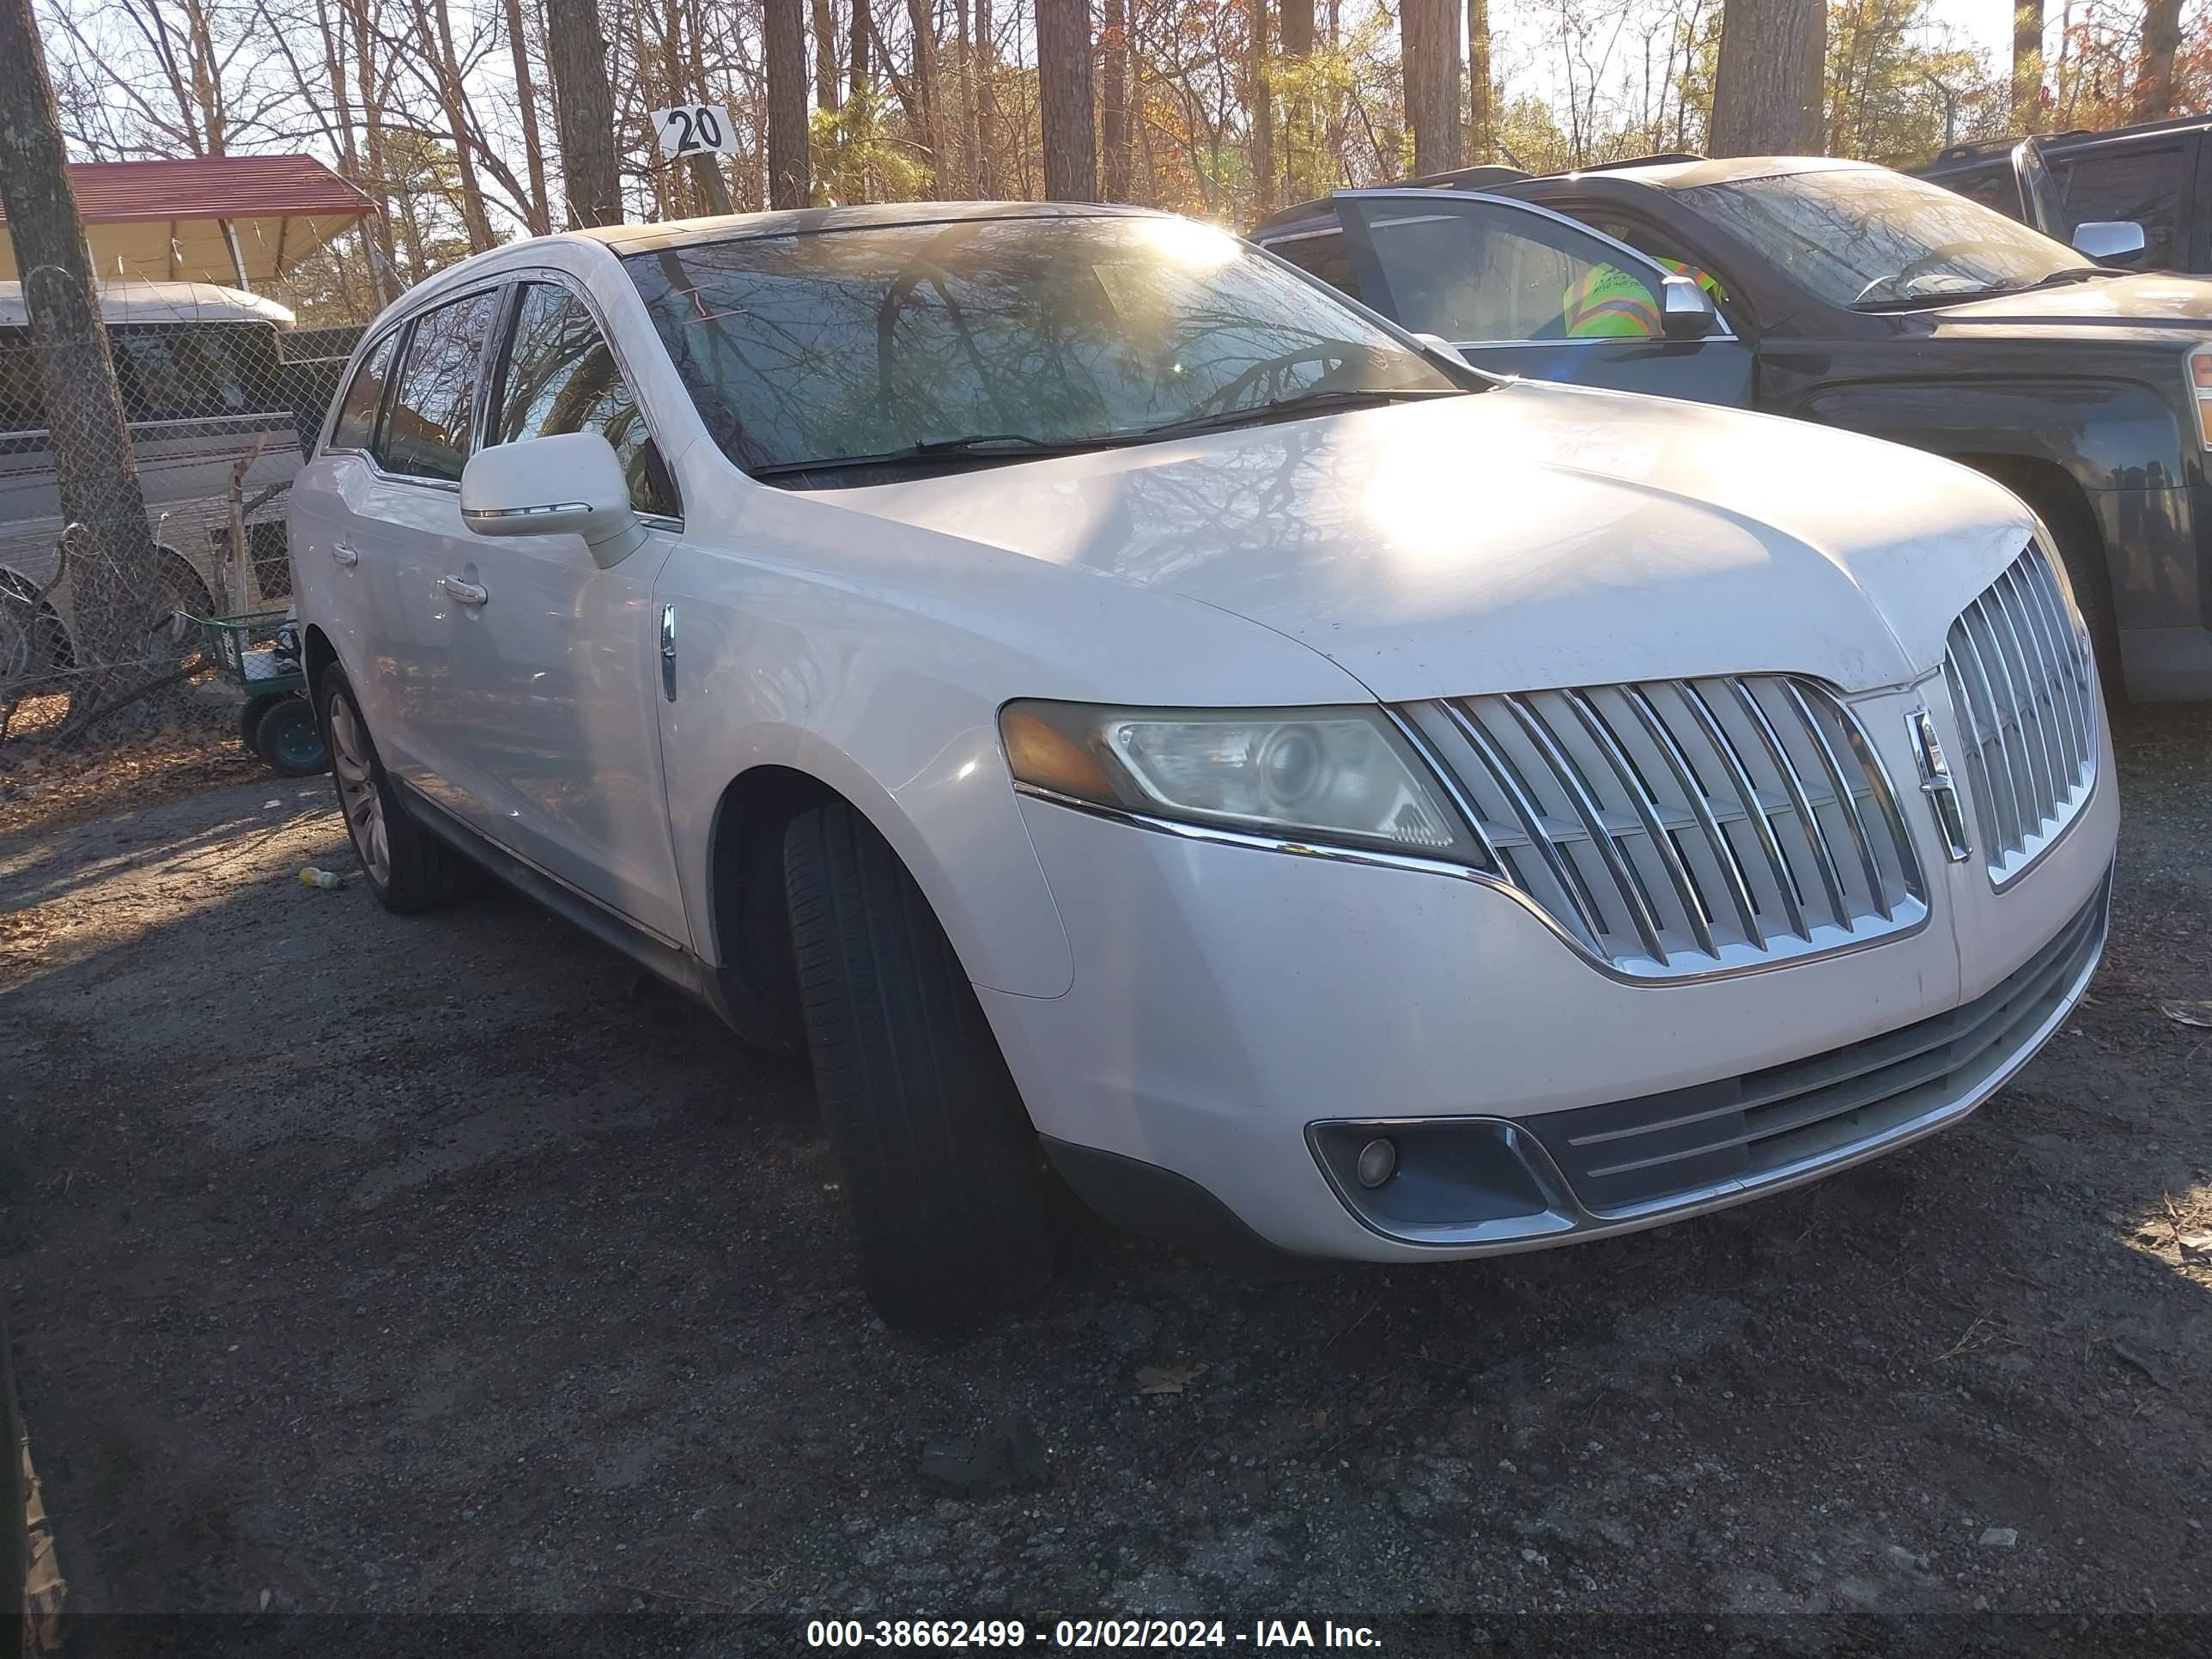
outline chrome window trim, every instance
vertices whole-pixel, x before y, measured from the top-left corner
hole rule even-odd
[[[1662,988],[1735,978],[1844,957],[1911,939],[1929,926],[1933,908],[1921,901],[1919,915],[1908,922],[1873,937],[1836,946],[1792,952],[1776,951],[1764,960],[1668,973],[1634,974],[1597,953],[1552,916],[1536,900],[1499,876],[1467,864],[1338,843],[1297,841],[1158,817],[1102,805],[1016,780],[1012,786],[1018,795],[1121,825],[1203,843],[1286,854],[1328,863],[1439,876],[1468,882],[1511,900],[1586,964],[1619,984]],[[1468,811],[1448,783],[1455,811]],[[1421,757],[1433,767],[1425,745]],[[1479,827],[1472,838],[1481,843]]]

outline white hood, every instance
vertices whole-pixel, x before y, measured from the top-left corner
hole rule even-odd
[[[1518,381],[1484,394],[1260,427],[1197,438],[818,495],[817,500],[1150,586],[1233,612],[1313,647],[1386,700],[1770,670],[1810,675],[1852,690],[1908,681],[1937,665],[1949,621],[2023,549],[2034,521],[2016,499],[1966,469],[1876,440],[1689,403]]]

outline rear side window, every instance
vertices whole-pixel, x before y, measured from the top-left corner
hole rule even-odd
[[[1345,238],[1340,232],[1332,231],[1320,234],[1302,236],[1262,245],[1266,249],[1355,299],[1362,298],[1348,254]]]
[[[2102,149],[2069,157],[2052,159],[2051,165],[2063,197],[2069,235],[2086,222],[2131,220],[2142,225],[2147,244],[2139,264],[2146,269],[2171,268],[2175,263],[2174,232],[2184,154],[2179,144],[2168,143],[2154,147]]]
[[[343,395],[327,447],[331,449],[367,450],[371,447],[394,352],[404,330],[395,330],[373,347],[355,373]]]
[[[498,302],[498,290],[488,290],[426,312],[416,319],[374,453],[385,471],[453,483],[459,480],[469,453],[473,406],[483,350]]]
[[[1966,170],[1932,177],[1929,180],[2017,221],[2023,219],[2023,209],[2018,180],[2009,157],[2002,161]]]
[[[614,448],[628,476],[633,507],[640,513],[674,517],[677,510],[672,491],[637,404],[590,310],[566,289],[552,283],[532,283],[522,289],[491,441],[503,442],[586,431],[601,433]]]

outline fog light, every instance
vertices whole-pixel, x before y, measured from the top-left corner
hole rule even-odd
[[[1380,1188],[1395,1173],[1398,1155],[1395,1143],[1388,1139],[1376,1139],[1368,1142],[1358,1153],[1356,1166],[1357,1176],[1363,1186],[1369,1188]]]

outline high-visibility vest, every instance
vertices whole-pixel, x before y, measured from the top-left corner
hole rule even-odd
[[[1626,270],[1608,264],[1594,266],[1566,292],[1563,307],[1566,336],[1570,337],[1656,338],[1662,331],[1656,301],[1646,283]]]

